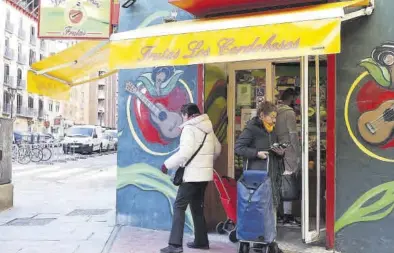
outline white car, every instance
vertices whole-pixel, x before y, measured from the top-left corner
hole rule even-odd
[[[111,135],[104,133],[103,136],[103,149],[106,151],[112,150],[116,150],[117,146],[115,140]]]
[[[117,130],[107,130],[103,133],[106,135],[108,135],[112,137],[112,143],[113,141],[115,148],[114,146],[114,150],[117,150],[118,146],[118,134]]]
[[[63,144],[63,149],[64,153],[92,153],[96,151],[102,151],[104,146],[102,142],[102,131],[101,127],[97,126],[87,125],[75,125],[67,130],[66,136],[61,143]]]

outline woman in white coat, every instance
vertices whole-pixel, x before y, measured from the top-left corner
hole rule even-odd
[[[203,146],[186,168],[183,177],[183,182],[179,187],[174,205],[174,210],[172,227],[168,247],[161,249],[161,253],[179,253],[183,252],[183,236],[185,220],[185,212],[189,203],[193,218],[195,239],[187,244],[188,248],[201,249],[209,249],[209,244],[205,219],[204,214],[204,201],[205,191],[209,181],[213,181],[213,165],[214,161],[221,152],[221,145],[214,133],[212,124],[207,114],[201,115],[197,105],[192,103],[182,106],[181,111],[184,122],[180,127],[182,131],[180,139],[179,151],[165,161],[162,167],[163,173],[167,173],[167,169],[175,170],[187,163],[202,143],[204,141]]]

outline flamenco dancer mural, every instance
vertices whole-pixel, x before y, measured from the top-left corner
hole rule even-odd
[[[354,81],[348,92],[345,103],[345,121],[347,129],[351,138],[358,148],[368,156],[379,161],[390,163],[394,163],[394,130],[394,42],[386,42],[374,49],[369,58],[361,60],[360,64],[366,71],[361,73]],[[375,187],[365,193],[355,201],[341,217],[337,221],[335,225],[335,231],[337,232],[354,223],[376,221],[384,218],[391,214],[394,209],[394,181],[390,181]],[[356,121],[350,117],[350,104],[355,104],[359,115]]]

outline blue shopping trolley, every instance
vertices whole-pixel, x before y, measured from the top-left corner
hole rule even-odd
[[[237,184],[237,238],[239,241],[238,253],[248,253],[251,248],[257,248],[263,252],[268,253],[270,244],[276,239],[276,222],[270,177],[268,176],[269,160],[267,157],[266,162],[266,167],[261,170],[248,170],[246,169]]]

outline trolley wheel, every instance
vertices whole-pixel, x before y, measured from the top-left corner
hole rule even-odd
[[[238,253],[249,253],[250,247],[249,243],[243,242],[242,241],[239,245]]]
[[[233,243],[239,242],[238,241],[236,234],[236,230],[235,229],[233,230],[229,233],[229,240]]]
[[[221,222],[217,224],[216,228],[216,232],[219,234],[225,234],[226,232],[224,229],[224,222]]]

